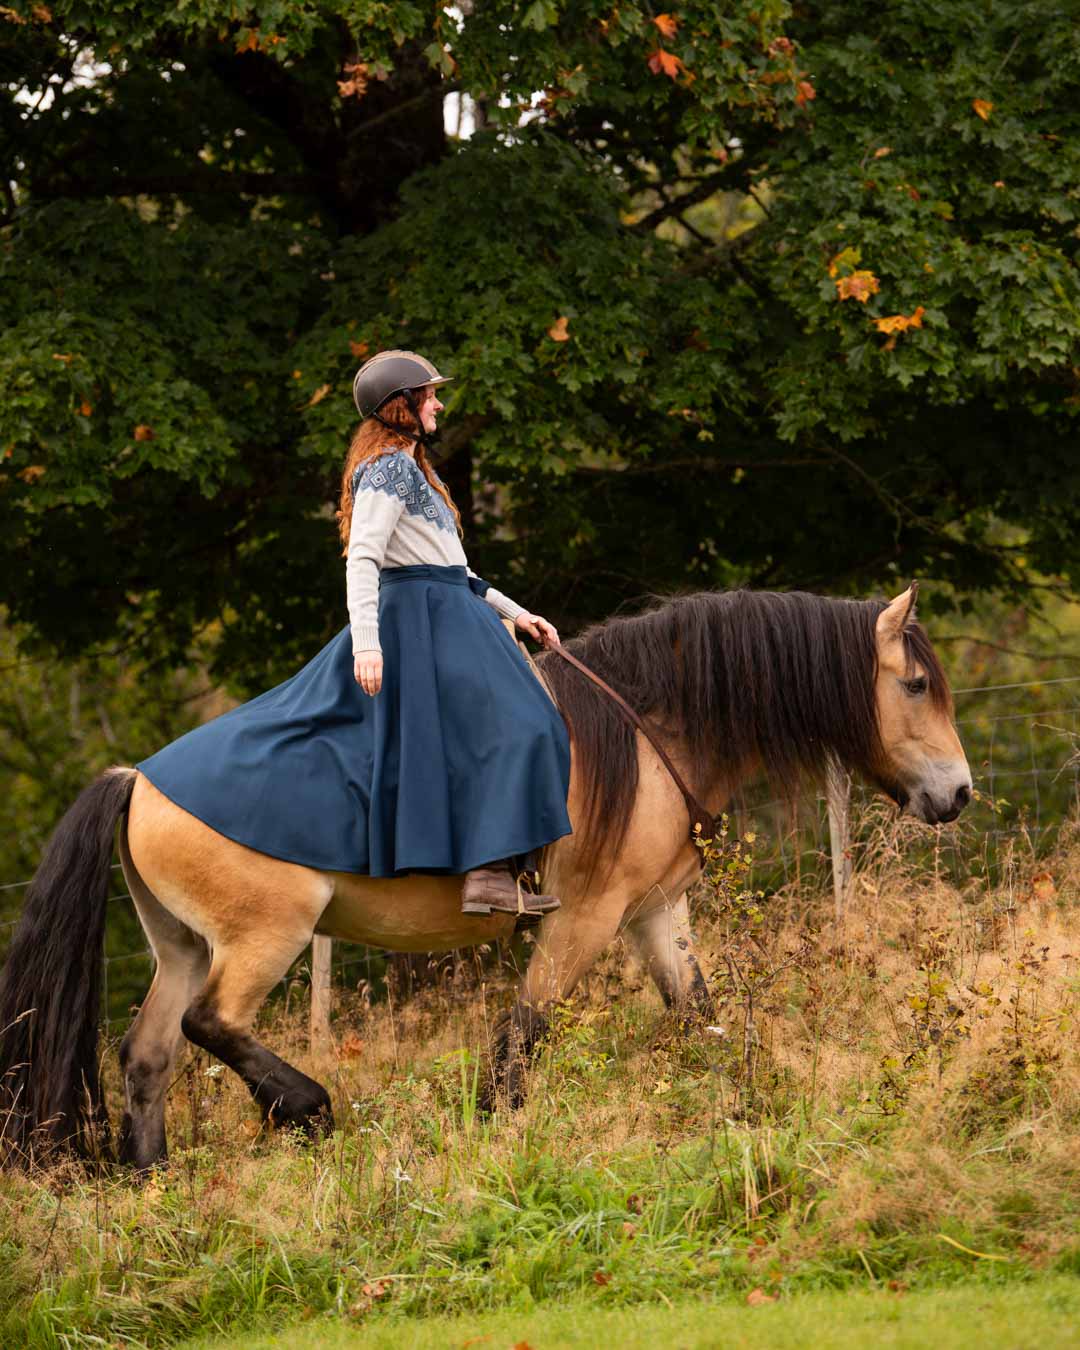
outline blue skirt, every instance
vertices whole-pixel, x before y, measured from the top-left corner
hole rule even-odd
[[[167,797],[223,835],[262,853],[319,869],[388,877],[414,871],[461,874],[474,867],[548,844],[572,830],[566,810],[571,755],[566,725],[499,618],[461,566],[419,565],[382,570],[379,598],[379,628],[384,660],[382,690],[371,698],[354,681],[350,629],[346,627],[291,679],[187,734],[136,766]]]

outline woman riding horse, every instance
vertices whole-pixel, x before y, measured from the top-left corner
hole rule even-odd
[[[460,537],[460,515],[426,454],[442,406],[435,391],[449,379],[416,353],[387,350],[365,362],[353,380],[354,401],[364,420],[354,436],[344,469],[338,518],[346,557],[348,624],[297,676],[187,735],[136,766],[165,796],[227,837],[273,857],[318,868],[382,878],[424,872],[464,876],[461,910],[467,914],[513,913],[526,925],[560,906],[557,897],[529,893],[539,849],[571,831],[566,808],[571,757],[566,726],[498,616],[537,639],[558,640],[554,626],[491,587],[468,568]]]
[[[120,1047],[126,1107],[119,1156],[143,1172],[166,1161],[165,1097],[185,1039],[215,1056],[240,1075],[268,1121],[315,1131],[332,1126],[331,1097],[322,1085],[276,1055],[255,1034],[258,1009],[316,933],[398,951],[443,951],[509,936],[520,905],[543,913],[516,1002],[494,1034],[485,1100],[521,1103],[528,1059],[556,1006],[620,932],[635,949],[669,1005],[709,1007],[709,994],[696,958],[686,898],[701,863],[673,766],[710,816],[761,773],[787,791],[841,763],[928,825],[954,820],[973,795],[944,670],[915,615],[915,585],[889,602],[745,591],[679,595],[598,624],[539,662],[540,684],[498,616],[515,611],[466,568],[450,498],[427,462],[425,438],[435,424],[437,371],[420,358],[396,352],[364,366],[357,381],[358,407],[368,414],[347,463],[340,524],[348,522],[351,624],[292,680],[192,733],[139,767],[111,767],[83,790],[54,831],[30,888],[0,976],[0,1166],[47,1161],[63,1150],[97,1153],[108,1135],[97,1048],[103,948],[114,845],[155,961],[154,981]],[[549,842],[540,869],[561,905],[537,895],[521,901],[510,874],[465,879],[472,912],[462,913],[462,873]],[[628,702],[636,722],[567,660],[568,653]],[[517,628],[552,639],[553,629],[537,616],[517,616]]]

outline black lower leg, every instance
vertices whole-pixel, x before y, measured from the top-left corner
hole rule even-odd
[[[696,958],[690,957],[689,962],[692,969],[690,984],[686,999],[687,1007],[703,1020],[708,1022],[715,1017],[715,1006],[704,977]]]
[[[276,1126],[297,1126],[310,1136],[328,1132],[334,1127],[330,1097],[323,1087],[270,1052],[249,1034],[236,1032],[227,1027],[209,1004],[198,1000],[184,1015],[181,1025],[185,1036],[194,1043],[214,1055],[240,1075],[262,1111],[264,1119]]]
[[[526,1072],[533,1053],[547,1031],[549,1024],[548,1018],[528,1005],[519,1003],[497,1025],[492,1043],[490,1068],[481,1102],[482,1109],[488,1111],[492,1110],[503,1099],[514,1110],[524,1104]]]
[[[686,1018],[707,1021],[712,1019],[715,1011],[712,998],[700,967],[695,957],[691,955],[684,958],[689,974],[689,980],[681,987],[677,987],[672,978],[662,971],[656,973],[656,983],[666,1006]]]
[[[168,1053],[149,1054],[135,1050],[126,1039],[121,1047],[120,1058],[124,1081],[126,1107],[120,1131],[119,1154],[120,1162],[143,1172],[167,1162],[164,1098],[171,1061]]]

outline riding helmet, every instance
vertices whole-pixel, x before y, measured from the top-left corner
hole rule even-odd
[[[443,377],[432,363],[416,353],[402,350],[387,350],[374,355],[357,371],[353,384],[354,402],[361,417],[372,416],[389,399],[397,394],[431,385],[441,385],[454,377]]]

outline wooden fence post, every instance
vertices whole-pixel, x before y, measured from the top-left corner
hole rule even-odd
[[[837,925],[842,925],[844,921],[852,871],[850,852],[849,813],[851,777],[837,761],[831,760],[826,778],[826,791],[829,825],[835,913]]]
[[[331,966],[332,938],[314,935],[311,946],[311,997],[310,1020],[310,1050],[316,1054],[328,1051],[330,1040]]]

